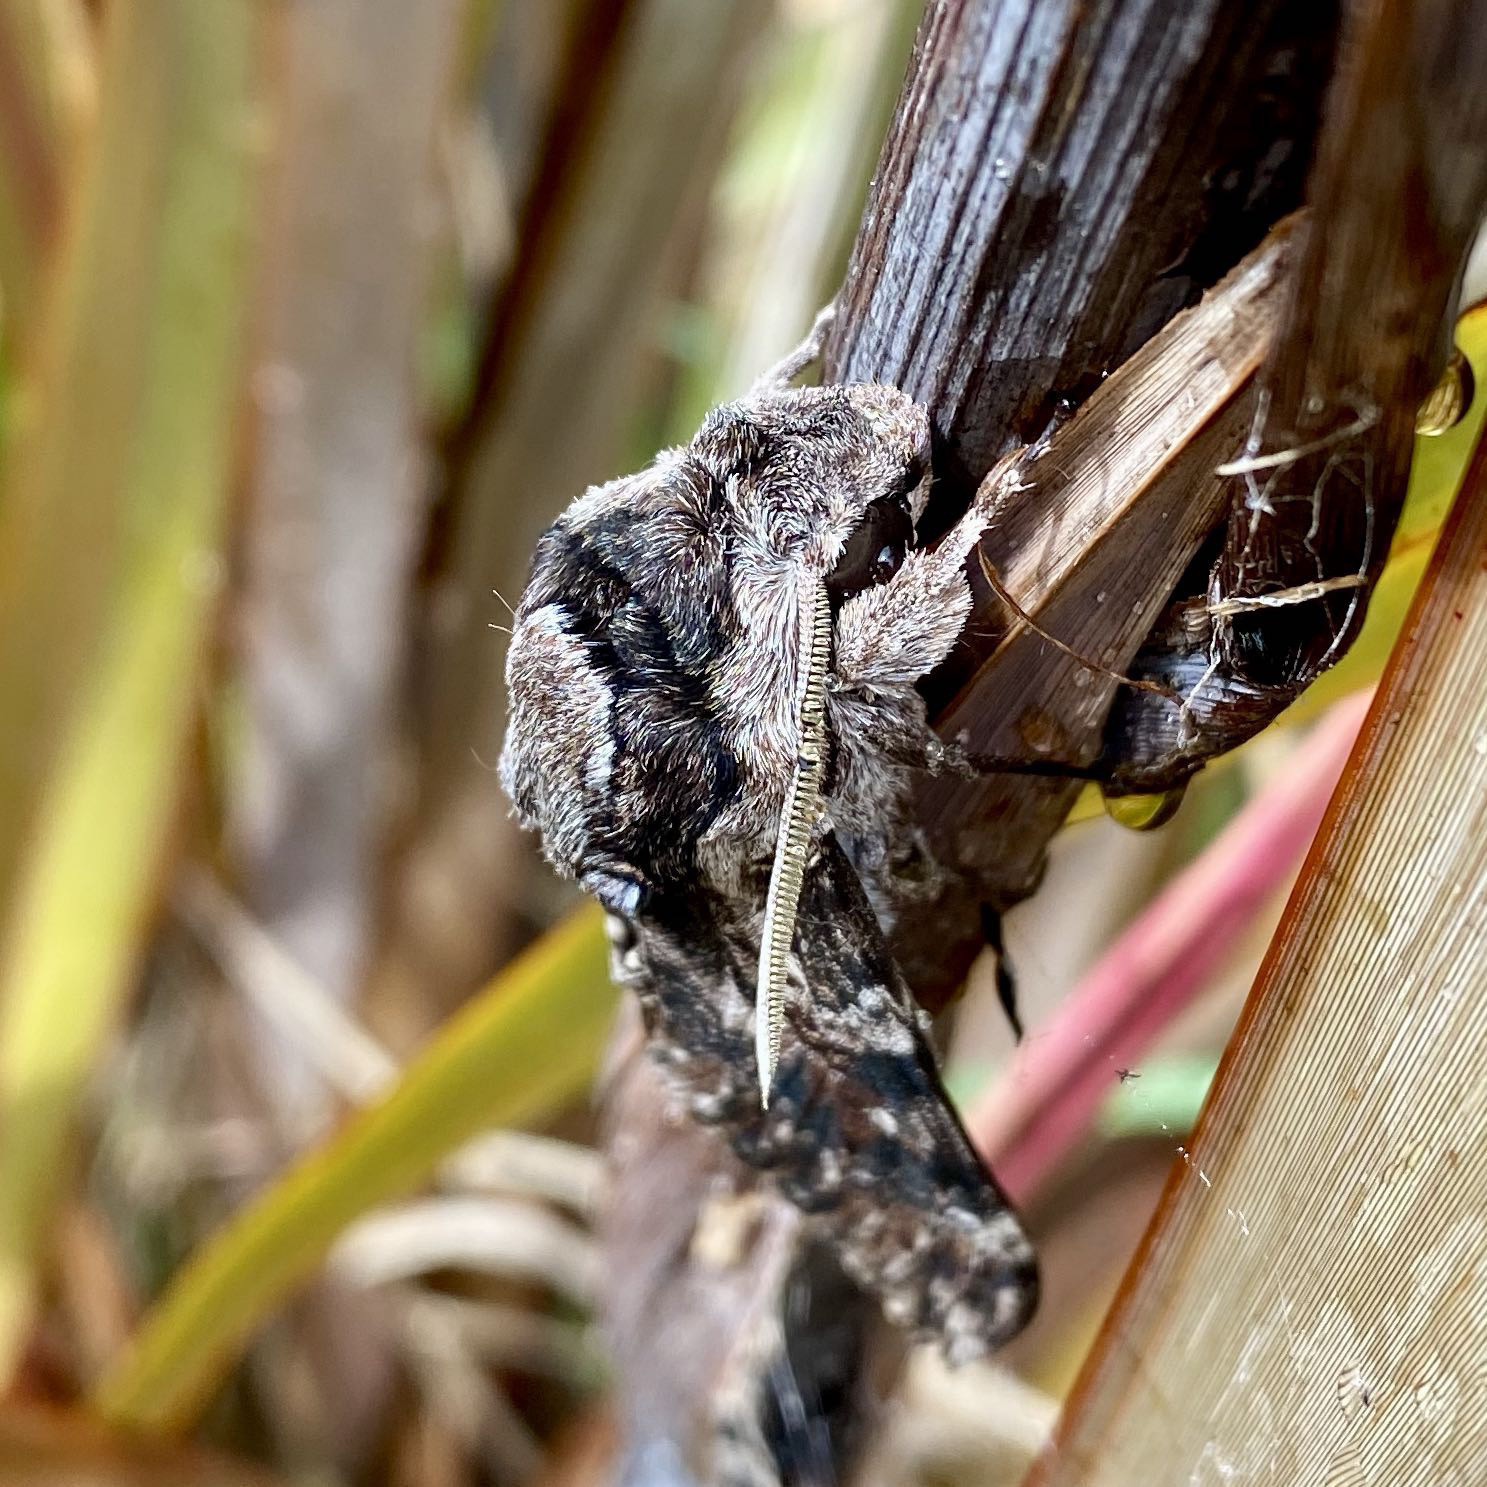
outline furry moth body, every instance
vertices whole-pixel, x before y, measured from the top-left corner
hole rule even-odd
[[[915,684],[949,652],[970,610],[966,563],[987,518],[976,508],[932,550],[912,546],[926,494],[930,431],[924,410],[890,386],[791,388],[777,377],[711,414],[689,446],[663,452],[646,472],[588,490],[540,540],[507,657],[511,711],[500,774],[524,824],[540,830],[546,856],[609,909],[615,978],[638,995],[652,1050],[689,1114],[724,1134],[740,1158],[766,1175],[834,1244],[844,1267],[901,1324],[940,1339],[952,1360],[982,1353],[1022,1327],[1037,1297],[1032,1249],[946,1098],[914,1004],[887,950],[880,914],[895,876],[932,874],[907,808],[912,772],[943,763]]]

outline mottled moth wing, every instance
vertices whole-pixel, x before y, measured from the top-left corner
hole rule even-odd
[[[696,1119],[718,1127],[744,1162],[764,1172],[831,1240],[844,1270],[880,1301],[890,1319],[942,1344],[952,1362],[977,1356],[1017,1333],[1031,1314],[1038,1290],[1034,1253],[995,1181],[974,1151],[942,1087],[933,1054],[861,885],[835,838],[827,835],[808,875],[797,928],[796,959],[809,991],[787,999],[787,1029],[769,1109],[761,1110],[752,1053],[755,933],[703,894],[655,904],[632,926],[617,924],[616,973],[641,999],[652,1047]]]

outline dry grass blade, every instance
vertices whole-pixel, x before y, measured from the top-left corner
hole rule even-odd
[[[53,319],[43,330],[45,365],[0,501],[0,915],[0,1379],[7,1375],[27,1323],[34,1262],[58,1180],[73,1105],[121,1002],[142,943],[176,803],[180,762],[220,561],[248,262],[246,221],[256,165],[248,116],[260,9],[246,0],[159,0],[159,4],[111,7],[105,34],[99,151],[82,189]]]
[[[273,265],[256,316],[255,412],[243,538],[244,583],[240,604],[239,700],[226,838],[236,879],[253,914],[340,1003],[358,989],[374,938],[376,882],[394,792],[385,784],[396,758],[396,688],[402,681],[412,572],[422,534],[428,454],[421,444],[415,371],[425,317],[431,241],[431,183],[463,1],[318,0],[284,9],[275,102],[278,122],[266,236]],[[271,1039],[261,1069],[280,1103],[315,1111],[320,1092],[302,1064],[297,1042]]]
[[[12,1406],[0,1413],[0,1479],[9,1487],[273,1487],[280,1480],[255,1467],[188,1447],[148,1445],[117,1439],[79,1412]]]
[[[335,1138],[309,1154],[220,1233],[181,1273],[145,1321],[130,1353],[101,1385],[98,1404],[106,1417],[139,1430],[179,1429],[200,1408],[247,1338],[317,1266],[346,1225],[378,1204],[404,1196],[430,1175],[443,1158],[488,1126],[531,1121],[576,1092],[593,1076],[613,1007],[604,936],[596,910],[575,916],[516,961],[442,1031],[381,1103],[355,1116]]]
[[[185,873],[175,895],[178,911],[211,951],[224,972],[285,1042],[302,1048],[305,1062],[331,1091],[353,1104],[367,1104],[391,1091],[403,1074],[399,1062],[203,869]],[[492,1130],[467,1143],[442,1165],[441,1175],[446,1186],[493,1190],[537,1196],[588,1215],[598,1203],[601,1157],[589,1147],[524,1131]]]
[[[62,225],[66,172],[93,107],[93,56],[87,21],[78,0],[10,0],[0,11],[0,292],[3,296],[3,331],[7,360],[26,350],[46,295],[48,269]]]
[[[1097,756],[1115,683],[1108,670],[1125,670],[1202,537],[1222,515],[1224,489],[1213,467],[1239,444],[1248,415],[1248,385],[1278,323],[1293,246],[1293,231],[1282,226],[1192,308],[1177,316],[1109,377],[1073,417],[1019,463],[982,542],[982,555],[1038,629],[1016,623],[992,596],[971,625],[973,642],[931,681],[943,695],[936,727],[978,756],[1087,765]],[[947,858],[974,871],[974,881],[953,883],[933,916],[904,916],[895,944],[917,993],[944,998],[982,946],[979,903],[1012,901],[1026,893],[1040,874],[1048,837],[1067,813],[1078,783],[1003,775],[972,781],[945,776],[923,782],[916,808]],[[1178,703],[1164,696],[1150,700],[1175,715]],[[1000,624],[986,622],[1000,608]]]
[[[382,1285],[445,1269],[459,1269],[542,1283],[588,1309],[593,1307],[600,1278],[593,1244],[579,1228],[555,1214],[526,1203],[492,1198],[438,1197],[380,1210],[358,1221],[341,1236],[330,1256],[330,1265],[345,1280],[362,1287]]]
[[[1105,738],[1122,787],[1157,791],[1179,783],[1204,760],[1228,751],[1265,726],[1356,639],[1401,516],[1418,410],[1447,360],[1446,332],[1461,271],[1487,208],[1487,96],[1479,82],[1487,62],[1487,26],[1478,0],[1368,0],[1344,7],[1346,23],[1308,192],[1309,215],[1300,239],[1283,321],[1256,381],[1256,416],[1243,444],[1223,461],[1233,475],[1224,547],[1204,580],[1193,582],[1156,624],[1136,668],[1144,676],[1190,672],[1189,705],[1177,721],[1136,692],[1119,697]],[[1302,592],[1315,585],[1309,601],[1273,610],[1262,602],[1272,591]],[[1194,614],[1190,601],[1199,591],[1230,601],[1223,610]]]
[[[384,1093],[399,1078],[398,1062],[324,986],[205,869],[193,868],[182,874],[173,897],[178,914],[210,951],[230,981],[285,1046],[296,1046],[323,1086],[353,1103],[364,1103]]]
[[[1261,974],[1184,1165],[1179,1167],[1049,1454],[1031,1479],[1040,1487],[1266,1478],[1288,1481],[1435,1483],[1475,1480],[1487,1449],[1487,1416],[1472,1406],[1487,1345],[1487,1145],[1481,1140],[1482,1092],[1487,1085],[1487,1002],[1477,992],[1487,904],[1487,563],[1487,443],[1482,443],[1358,747]]]
[[[872,1482],[963,1484],[997,1487],[1024,1472],[1046,1441],[1057,1412],[1057,1402],[1026,1383],[1012,1371],[983,1363],[955,1370],[928,1348],[916,1350],[909,1360],[894,1409],[888,1417],[874,1460]]]
[[[457,1335],[465,1349],[489,1366],[581,1384],[597,1380],[602,1374],[601,1349],[589,1326],[536,1312],[523,1306],[473,1300],[427,1291],[411,1291],[402,1297],[406,1330],[415,1348],[428,1336]]]

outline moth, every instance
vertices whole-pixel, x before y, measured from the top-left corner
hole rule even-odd
[[[540,832],[545,856],[607,908],[615,979],[638,996],[652,1053],[692,1117],[719,1130],[834,1245],[844,1269],[900,1325],[939,1340],[952,1362],[982,1354],[1022,1328],[1037,1300],[1033,1249],[946,1097],[920,1014],[886,947],[894,880],[934,874],[907,808],[914,771],[952,767],[952,751],[932,733],[916,683],[946,656],[969,616],[968,559],[989,517],[983,500],[932,548],[915,545],[931,472],[928,413],[890,385],[791,386],[820,348],[821,320],[809,340],[737,401],[712,411],[688,445],[663,451],[645,471],[587,490],[541,538],[515,618],[507,666],[510,713],[499,774],[523,824]]]

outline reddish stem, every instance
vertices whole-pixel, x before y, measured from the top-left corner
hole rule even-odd
[[[1026,1201],[1080,1140],[1109,1094],[1117,1070],[1138,1060],[1206,985],[1233,946],[1300,861],[1317,828],[1367,708],[1371,693],[1362,692],[1337,703],[1300,747],[1289,767],[1257,796],[1195,861],[1165,888],[1093,966],[1047,1024],[1024,1041],[1007,1072],[967,1116],[970,1133],[1013,1200]]]

